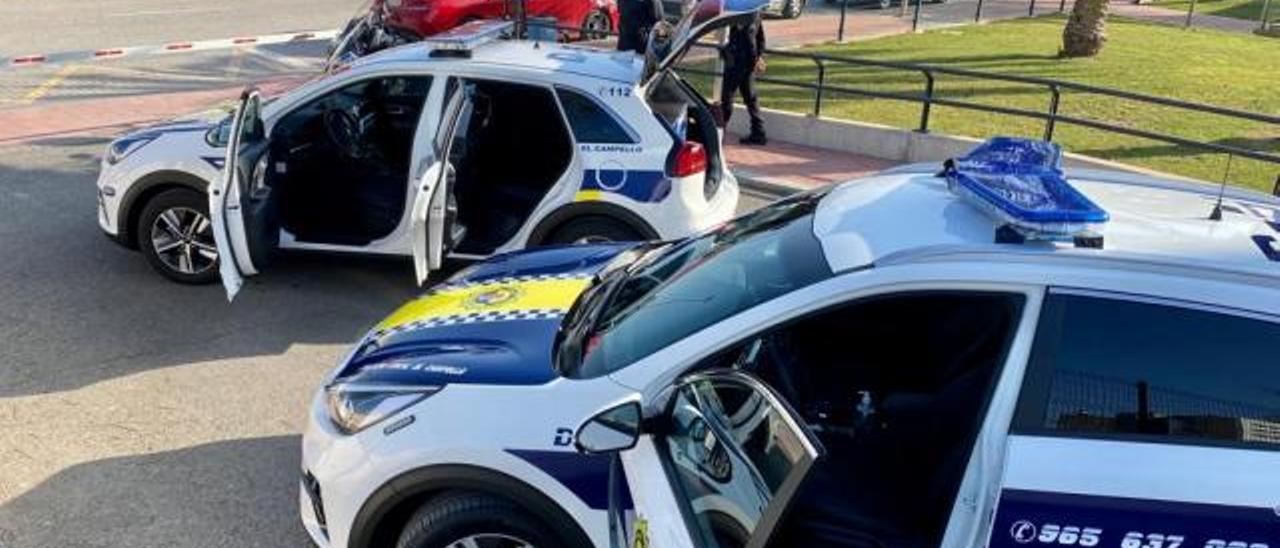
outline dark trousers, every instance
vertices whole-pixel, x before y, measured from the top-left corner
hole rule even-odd
[[[735,92],[740,93],[744,104],[750,117],[750,129],[751,135],[764,135],[763,121],[760,115],[758,98],[754,84],[754,64],[740,63],[734,66],[727,66],[722,82],[720,101],[723,123],[727,127],[733,111],[733,101]]]

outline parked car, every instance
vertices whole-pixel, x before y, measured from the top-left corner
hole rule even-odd
[[[389,316],[355,344],[314,397],[302,446],[301,519],[319,545],[436,547],[496,538],[527,546],[607,546],[613,532],[644,531],[652,547],[705,546],[696,528],[711,527],[732,547],[789,506],[816,512],[807,523],[833,537],[774,546],[829,546],[860,530],[870,546],[981,546],[995,514],[998,534],[1024,518],[1041,530],[1096,527],[1086,510],[1106,509],[1106,535],[1127,525],[1144,534],[1179,534],[1156,504],[1116,507],[1116,497],[1222,504],[1241,509],[1221,529],[1228,540],[1258,542],[1256,523],[1270,528],[1280,467],[1277,396],[1276,345],[1280,330],[1275,222],[1280,200],[1244,191],[1228,191],[1223,221],[1207,221],[1218,189],[1114,172],[1067,172],[1075,188],[1098,205],[1082,217],[1095,226],[1068,227],[1057,206],[1041,208],[1017,231],[984,206],[951,193],[936,166],[917,166],[783,199],[700,235],[669,242],[568,246],[507,254],[471,266]],[[709,396],[719,397],[731,432],[710,418]],[[1137,381],[1146,382],[1150,405],[1136,407]],[[1185,415],[1187,402],[1203,403],[1207,420]],[[720,395],[722,374],[738,396]]]
[[[100,227],[121,244],[138,248],[157,271],[178,282],[201,283],[221,278],[232,296],[244,278],[266,269],[276,249],[413,257],[420,282],[447,255],[469,259],[545,244],[675,238],[704,230],[734,215],[739,186],[727,168],[709,105],[670,68],[710,20],[700,22],[674,39],[666,56],[645,61],[632,54],[512,40],[481,40],[510,26],[504,22],[475,22],[417,45],[393,49],[359,60],[347,70],[311,81],[271,101],[248,91],[236,113],[216,124],[185,122],[132,132],[110,144],[98,182]]]
[[[635,390],[576,430],[578,448],[596,457],[619,453],[611,474],[613,546],[713,547],[868,546],[921,547],[1129,546],[1262,547],[1278,545],[1280,462],[1280,326],[1280,200],[1240,190],[1222,201],[1223,219],[1210,220],[1219,198],[1212,187],[1102,172],[1071,172],[1073,187],[1042,166],[1029,146],[989,146],[936,176],[930,171],[897,171],[836,188],[818,206],[811,225],[834,275],[712,324],[611,373],[612,381]],[[600,333],[595,352],[608,354],[636,331],[624,322]]]

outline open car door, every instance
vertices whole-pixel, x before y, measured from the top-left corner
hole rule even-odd
[[[620,453],[636,512],[630,535],[611,535],[615,539],[630,537],[630,547],[657,546],[677,548],[760,548],[769,544],[796,492],[823,451],[820,443],[791,407],[762,382],[740,371],[725,371],[693,375],[677,385],[655,435],[640,437],[634,449]],[[617,524],[625,519],[610,519]]]
[[[270,255],[278,245],[279,231],[271,189],[266,180],[268,144],[264,126],[260,116],[262,101],[260,94],[255,89],[246,89],[236,110],[233,114],[221,177],[210,184],[209,193],[211,222],[220,263],[219,269],[229,301],[233,299],[243,285],[244,277],[256,274],[265,266]]]
[[[673,25],[662,20],[652,30],[648,39],[649,43],[646,49],[643,85],[647,85],[659,74],[678,63],[702,36],[735,23],[749,20],[768,5],[768,0],[685,0],[682,18]]]
[[[453,199],[452,187],[456,173],[453,158],[461,156],[466,145],[466,129],[469,124],[472,110],[472,85],[463,83],[446,100],[443,119],[433,143],[434,153],[429,160],[430,164],[421,176],[411,211],[411,233],[415,274],[419,285],[424,283],[432,270],[439,269],[447,252],[462,237],[455,229],[456,205]]]

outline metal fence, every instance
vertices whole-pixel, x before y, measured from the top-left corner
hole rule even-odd
[[[822,116],[824,101],[834,94],[920,104],[919,119],[914,131],[929,133],[935,105],[1042,121],[1044,140],[1053,142],[1058,126],[1066,124],[1184,147],[1194,150],[1228,155],[1228,165],[1235,158],[1245,158],[1262,162],[1274,167],[1277,173],[1272,193],[1280,197],[1280,154],[1217,142],[1200,141],[1158,131],[1062,113],[1060,107],[1064,92],[1084,93],[1105,99],[1124,100],[1170,108],[1183,113],[1209,114],[1236,120],[1270,124],[1280,127],[1280,116],[1253,112],[1068,81],[912,63],[867,59],[857,57],[771,49],[765,51],[769,57],[807,60],[814,65],[812,80],[784,79],[766,75],[757,77],[758,82],[812,92],[811,115]],[[1030,86],[1041,89],[1045,94],[1045,108],[1038,110],[989,104],[942,96],[937,93],[936,85],[940,75],[986,82],[999,82]],[[916,93],[890,92],[830,83],[828,77],[833,67],[870,67],[917,73],[920,79],[920,91]],[[718,71],[687,65],[680,68],[682,73],[716,77],[723,76]],[[716,44],[698,43],[699,48],[714,52],[719,48]]]
[[[808,90],[813,94],[811,113],[815,116],[822,116],[824,100],[835,94],[918,103],[920,107],[919,121],[915,131],[929,132],[935,105],[1044,121],[1043,140],[1053,141],[1057,127],[1062,123],[1175,145],[1201,151],[1260,161],[1275,166],[1277,173],[1275,193],[1280,196],[1280,154],[1214,142],[1199,141],[1157,131],[1065,114],[1059,110],[1063,93],[1068,91],[1171,108],[1188,113],[1210,114],[1238,120],[1280,125],[1280,116],[1252,112],[1067,81],[928,65],[781,50],[767,50],[770,57],[808,60],[814,67],[813,79],[806,81],[760,76],[757,81],[780,86]],[[988,104],[941,96],[936,93],[936,83],[939,76],[950,76],[988,82],[1002,82],[1038,87],[1045,92],[1045,109],[1036,110]],[[916,93],[889,92],[828,83],[828,75],[833,66],[871,67],[918,73],[920,80],[920,91]],[[682,72],[714,76],[717,72],[694,67],[682,67]]]

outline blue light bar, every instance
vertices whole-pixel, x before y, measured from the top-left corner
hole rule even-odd
[[[1069,184],[1061,168],[1062,151],[1056,144],[1043,141],[1003,137],[996,137],[980,145],[964,156],[948,163],[944,175],[951,191],[997,220],[1016,230],[1028,239],[1065,240],[1095,232],[1109,219],[1110,215]]]
[[[430,36],[421,41],[432,50],[443,51],[470,51],[481,45],[496,40],[513,29],[514,25],[513,21],[497,20],[475,20],[456,27],[448,31]]]

